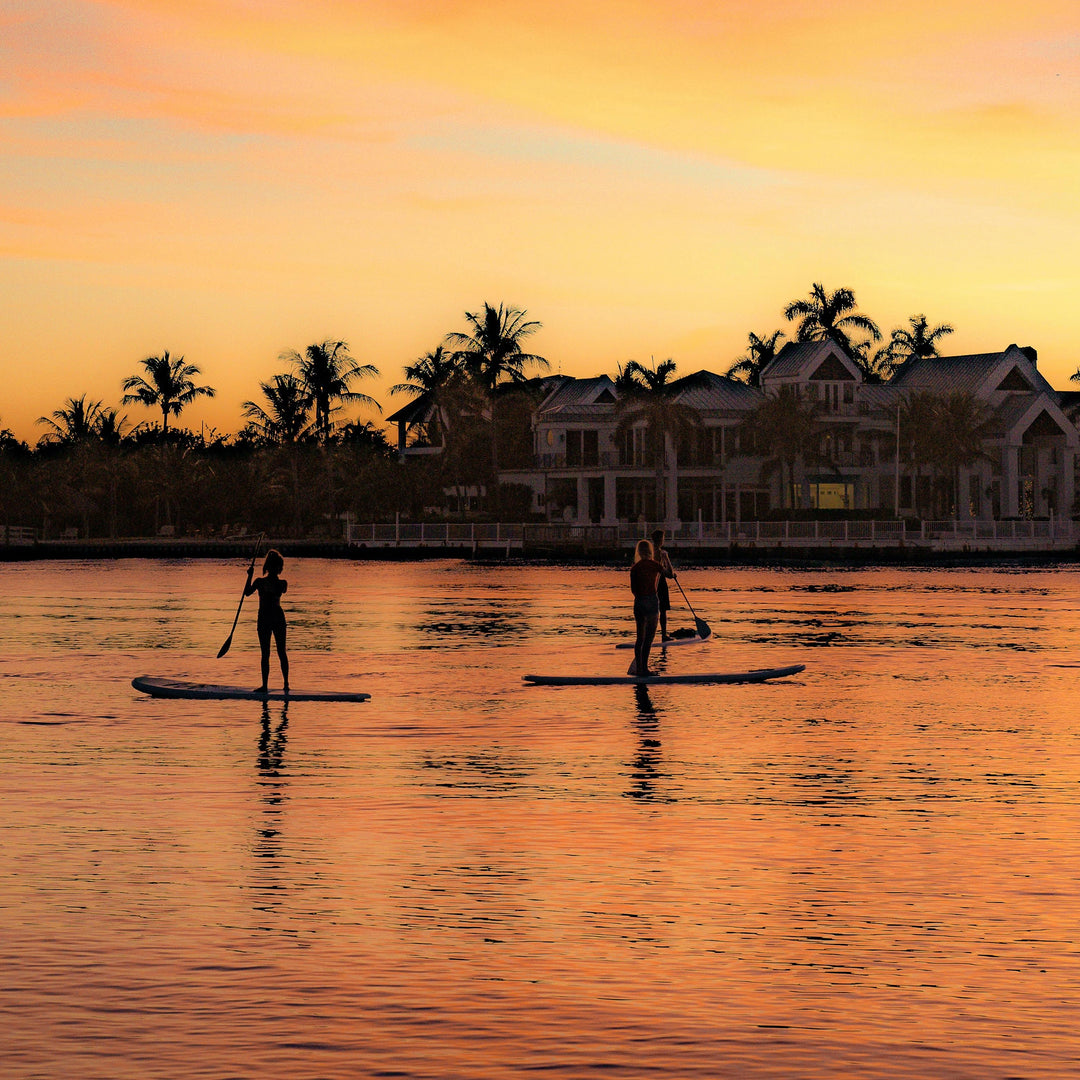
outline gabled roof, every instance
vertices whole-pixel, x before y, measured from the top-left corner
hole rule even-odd
[[[1025,433],[1045,412],[1055,426],[1064,434],[1068,445],[1075,447],[1080,440],[1075,426],[1069,420],[1053,398],[1038,393],[1038,395],[1010,395],[994,413],[1001,426],[1001,434],[1006,437],[1022,438]]]
[[[999,352],[945,357],[934,357],[908,361],[899,368],[889,383],[903,389],[947,393],[963,391],[979,397],[987,397],[998,389],[1001,383],[1009,379],[1014,369],[1018,369],[1024,381],[1030,384],[1032,392],[1056,393],[1052,387],[1038,371],[1028,352],[1014,344]]]
[[[729,377],[702,370],[674,381],[670,385],[675,401],[703,412],[744,412],[758,404],[763,398],[761,390]],[[551,392],[539,407],[538,413],[544,419],[562,418],[583,419],[595,417],[597,407],[617,405],[620,395],[613,380],[605,374],[594,378],[568,379]]]
[[[507,381],[498,383],[494,392],[498,395],[525,392],[531,395],[537,401],[542,401],[566,381],[571,381],[571,377],[560,374],[547,374],[517,381]]]
[[[761,372],[761,381],[801,377],[809,378],[819,365],[832,357],[838,360],[855,380],[862,381],[862,373],[854,362],[831,340],[813,342],[787,342],[777,355]]]
[[[431,419],[435,410],[434,397],[428,392],[422,394],[390,416],[386,418],[386,423],[403,423],[407,424],[426,423]]]
[[[757,388],[732,378],[702,370],[677,380],[672,385],[676,399],[679,403],[703,412],[716,411],[743,411],[754,408],[763,398],[762,392]]]
[[[579,379],[563,376],[561,381],[547,396],[542,402],[538,411],[543,414],[570,414],[589,411],[598,405],[613,404],[617,401],[618,395],[613,381],[607,374],[591,378]]]

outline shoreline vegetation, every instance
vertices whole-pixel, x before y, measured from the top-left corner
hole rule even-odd
[[[351,407],[382,413],[379,403],[355,387],[380,373],[373,365],[356,362],[344,340],[327,339],[278,356],[287,369],[259,384],[259,395],[241,406],[246,423],[235,435],[175,426],[185,409],[201,397],[215,397],[198,366],[166,351],[141,361],[140,371],[122,380],[121,405],[154,410],[158,421],[132,426],[127,416],[82,393],[38,421],[46,430],[33,448],[0,427],[0,558],[25,558],[24,544],[8,544],[13,533],[47,558],[54,552],[228,551],[230,542],[260,532],[276,535],[280,547],[348,553],[349,523],[545,523],[552,504],[538,511],[531,486],[511,480],[535,466],[534,413],[548,383],[528,371],[545,372],[550,362],[525,348],[541,324],[516,307],[486,303],[430,352],[403,367],[404,381],[389,389],[411,401],[386,423],[398,422],[400,446],[394,447],[373,420],[344,419]],[[938,355],[938,340],[954,331],[950,324],[932,326],[921,313],[885,338],[874,321],[858,311],[853,291],[813,285],[808,298],[782,308],[796,342],[831,342],[858,368],[866,384],[885,384],[908,363]],[[980,457],[985,416],[970,412],[965,430],[951,428],[940,408],[922,424],[906,424],[907,442],[896,437],[896,487],[913,480],[915,517],[945,519],[959,516],[959,467]],[[642,461],[656,463],[655,504],[644,502],[639,517],[672,517],[661,504],[663,461],[683,430],[701,424],[695,409],[673,398],[674,360],[649,366],[630,359],[618,370],[619,426],[639,442]],[[778,461],[786,493],[797,468],[814,462],[813,441],[828,437],[827,416],[812,409],[778,420],[769,396],[741,422],[740,431],[761,459],[761,484],[770,481]],[[723,377],[761,389],[761,372],[777,359],[786,334],[748,334],[748,351],[728,367]],[[702,551],[710,561],[802,560],[811,552],[764,555],[765,545],[753,552]],[[804,505],[764,513],[787,516],[808,511]],[[888,545],[870,545],[871,558],[881,558]],[[852,550],[842,561],[864,559],[869,552]],[[576,557],[574,543],[554,553]],[[836,546],[826,553],[831,562],[841,557]],[[900,550],[901,561],[924,557]],[[864,511],[889,518],[892,509]]]

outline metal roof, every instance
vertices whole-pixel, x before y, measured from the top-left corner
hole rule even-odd
[[[1027,355],[1014,344],[999,352],[924,358],[906,361],[894,375],[889,384],[905,389],[947,393],[961,391],[978,394],[995,370],[1009,357],[1010,362],[1021,365],[1032,383],[1033,391],[1044,391],[1052,394],[1056,393]]]
[[[828,340],[812,342],[787,342],[777,355],[761,372],[762,382],[766,379],[790,378],[799,375],[809,367],[818,363],[829,355],[834,354],[841,358],[846,364],[854,366],[835,342]]]
[[[425,423],[431,419],[435,409],[434,400],[430,393],[424,393],[404,406],[386,419],[386,423]]]
[[[743,382],[707,371],[702,370],[678,380],[672,384],[677,402],[702,412],[729,411],[745,411],[753,408],[764,399],[762,391]]]

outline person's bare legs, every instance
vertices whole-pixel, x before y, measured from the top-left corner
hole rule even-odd
[[[650,651],[657,627],[659,617],[655,614],[641,616],[635,615],[637,635],[635,642],[635,651],[634,660],[627,671],[629,675],[645,676],[649,674],[648,661]]]
[[[658,620],[658,615],[645,616],[643,640],[638,661],[638,674],[647,675],[653,674],[649,669],[648,663],[651,647],[657,630]]]
[[[268,683],[270,660],[269,640],[262,646],[260,662],[262,682],[257,692],[264,693],[268,693]]]
[[[275,633],[275,639],[278,657],[283,679],[283,690],[285,694],[289,694],[289,663],[286,650],[286,634],[285,627],[283,625],[279,633]]]

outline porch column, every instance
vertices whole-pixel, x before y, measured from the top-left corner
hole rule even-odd
[[[576,523],[580,525],[589,525],[588,484],[586,477],[578,476],[576,481],[577,493],[577,504]]]
[[[615,525],[618,521],[616,510],[616,475],[609,471],[604,474],[604,504],[603,525]]]
[[[1072,518],[1072,508],[1075,495],[1075,451],[1070,447],[1066,446],[1062,449],[1061,458],[1061,463],[1058,467],[1058,483],[1059,503],[1056,516],[1065,519]]]
[[[1011,445],[1006,445],[1003,452],[1002,495],[1002,516],[1008,518],[1017,518],[1020,512],[1018,491],[1020,447]]]

